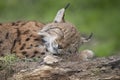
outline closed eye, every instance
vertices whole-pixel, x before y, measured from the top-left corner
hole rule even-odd
[[[45,43],[48,42],[43,39],[40,40],[44,43]]]
[[[64,48],[60,45],[58,45],[58,49],[62,49]]]

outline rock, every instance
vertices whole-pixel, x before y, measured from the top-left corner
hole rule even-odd
[[[61,60],[57,58],[59,57],[52,55],[47,55],[43,60],[44,63],[48,64],[52,64],[56,63],[60,61]]]
[[[21,68],[21,70],[17,72],[9,74],[9,75],[13,75],[11,77],[6,75],[1,76],[1,78],[3,80],[120,80],[120,56],[118,55],[116,56],[107,57],[97,58],[87,61],[63,61],[57,62],[57,65],[51,65],[45,64],[41,65],[40,63],[40,65],[36,64],[38,66],[36,67],[29,67],[25,69],[25,67]],[[30,64],[30,61],[29,63],[30,65],[33,65],[32,63]],[[11,68],[15,68],[15,64],[14,66]],[[3,78],[2,77],[6,77],[5,79]],[[8,72],[7,70],[6,72]],[[1,73],[0,75],[2,75]]]

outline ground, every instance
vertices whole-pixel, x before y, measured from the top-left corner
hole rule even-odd
[[[91,60],[85,61],[70,61],[68,60],[62,61],[52,65],[42,64],[40,59],[29,59],[21,60],[10,58],[12,59],[8,59],[9,61],[9,62],[8,62],[3,59],[0,60],[0,80],[120,80],[120,55],[118,55],[116,56],[105,57],[99,58],[95,58]],[[10,61],[11,60],[11,63]]]

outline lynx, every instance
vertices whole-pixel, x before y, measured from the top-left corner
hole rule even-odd
[[[1,23],[0,26],[0,56],[3,56],[7,54],[8,53],[13,53],[17,55],[17,56],[21,58],[28,57],[32,58],[33,57],[40,57],[44,55],[49,53],[52,54],[65,54],[78,53],[78,50],[81,45],[85,42],[88,42],[90,39],[92,35],[89,36],[89,38],[85,38],[81,36],[81,35],[74,25],[70,23],[65,21],[64,18],[65,10],[67,7],[60,9],[57,14],[53,22],[52,23],[44,24],[39,22],[33,21],[21,21],[9,23]]]
[[[42,36],[42,41],[46,47],[46,48],[50,53],[55,54],[65,54],[78,53],[78,50],[80,46],[84,43],[89,41],[92,36],[92,34],[87,38],[82,37],[78,30],[76,29],[75,25],[71,24],[73,23],[67,22],[64,20],[65,9],[67,8],[63,8],[59,10],[53,22],[45,25],[39,32],[38,34],[41,36]]]

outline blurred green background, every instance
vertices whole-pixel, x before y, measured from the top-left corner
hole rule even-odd
[[[66,17],[66,20],[71,22],[76,25],[80,32],[86,34],[90,34],[92,31],[94,34],[92,41],[90,43],[86,44],[80,48],[80,50],[85,49],[92,49],[98,57],[99,56],[106,56],[114,54],[120,52],[120,29],[120,0],[0,0],[0,22],[10,22],[20,20],[35,20],[46,23],[53,21],[54,17],[55,17],[56,13],[60,8],[64,7],[67,3],[71,3],[70,7],[67,9],[65,19]]]

